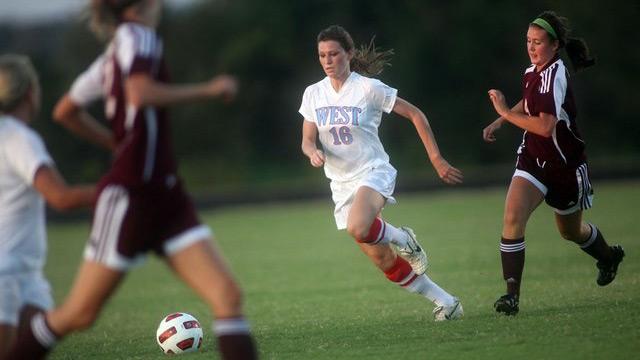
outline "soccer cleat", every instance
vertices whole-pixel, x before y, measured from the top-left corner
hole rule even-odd
[[[494,307],[496,312],[503,313],[506,315],[516,315],[519,310],[518,304],[519,306],[519,299],[517,295],[506,294],[502,296],[494,303]]]
[[[601,286],[605,286],[612,282],[615,278],[617,273],[618,266],[622,261],[625,255],[624,249],[619,245],[615,245],[611,247],[612,255],[612,261],[607,263],[598,261],[596,265],[599,270],[599,272],[597,280],[597,284]]]
[[[408,241],[403,245],[399,245],[393,242],[391,245],[396,254],[408,262],[416,274],[421,275],[425,273],[428,265],[427,255],[418,242],[417,242],[415,234],[412,229],[405,227],[401,227],[399,228],[408,235]]]
[[[453,304],[448,306],[438,306],[433,310],[434,320],[437,321],[456,320],[462,318],[464,313],[463,308],[460,302],[456,297]]]

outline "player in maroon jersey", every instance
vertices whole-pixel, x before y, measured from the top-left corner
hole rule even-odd
[[[599,272],[597,280],[598,285],[605,286],[615,279],[618,266],[624,256],[623,248],[619,245],[609,246],[597,226],[582,221],[582,211],[591,207],[593,194],[589,178],[584,145],[576,124],[576,110],[566,68],[559,56],[560,50],[564,48],[576,72],[594,64],[584,40],[570,37],[567,19],[549,11],[545,11],[529,24],[527,35],[527,49],[532,65],[525,70],[523,85],[523,98],[510,110],[502,93],[496,89],[489,90],[489,97],[500,117],[483,130],[483,139],[488,142],[495,141],[494,133],[507,121],[525,130],[523,141],[518,150],[516,168],[506,198],[502,237],[500,247],[504,277],[507,287],[507,294],[499,298],[494,305],[497,312],[514,315],[518,312],[520,287],[525,255],[525,227],[530,216],[543,200],[554,209],[557,227],[562,237],[579,245],[581,249],[596,259]]]
[[[91,0],[92,25],[110,39],[107,49],[75,82],[68,93],[59,101],[53,117],[76,134],[113,151],[113,165],[100,181],[91,234],[84,253],[84,261],[68,297],[61,306],[45,314],[39,313],[19,336],[17,344],[7,357],[11,359],[42,359],[59,339],[74,331],[84,329],[93,324],[101,309],[129,270],[149,251],[162,255],[168,264],[209,306],[216,319],[213,327],[223,359],[255,359],[257,355],[248,325],[243,316],[241,291],[218,250],[212,245],[210,229],[199,222],[195,210],[176,173],[176,165],[170,140],[169,125],[165,110],[168,105],[199,99],[235,96],[237,89],[236,81],[230,76],[219,76],[202,84],[168,85],[161,38],[155,33],[160,17],[162,0]],[[83,109],[96,99],[104,99],[106,117],[110,125],[110,130],[99,123]]]

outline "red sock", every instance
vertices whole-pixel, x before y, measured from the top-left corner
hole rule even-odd
[[[405,287],[412,283],[418,276],[413,270],[407,261],[397,256],[393,266],[384,272],[386,277],[391,281],[399,285],[400,286]]]
[[[356,239],[357,242],[371,244],[377,244],[384,238],[386,225],[384,221],[380,217],[376,217],[373,222],[366,237],[362,239]]]

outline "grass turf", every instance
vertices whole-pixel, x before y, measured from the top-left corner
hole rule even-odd
[[[246,307],[263,359],[548,359],[634,359],[640,351],[640,332],[637,322],[640,318],[640,266],[638,262],[640,225],[636,204],[640,203],[640,182],[617,182],[597,184],[595,208],[585,213],[585,219],[599,225],[609,243],[622,243],[627,253],[615,282],[604,288],[597,287],[595,262],[576,246],[561,239],[555,228],[552,211],[544,204],[535,213],[527,228],[527,256],[519,314],[515,317],[497,316],[491,305],[504,292],[498,248],[505,189],[450,190],[423,194],[398,194],[399,204],[386,209],[384,215],[390,223],[413,227],[430,257],[429,276],[463,301],[465,318],[458,322],[434,323],[431,314],[432,305],[422,297],[408,293],[387,281],[358,250],[346,234],[335,230],[330,200],[322,201],[238,207],[202,213],[203,220],[214,228],[220,245],[245,291]],[[156,326],[163,316],[174,311],[190,312],[200,320],[205,330],[205,344],[199,353],[184,357],[188,359],[217,358],[208,308],[157,259],[150,257],[146,264],[129,275],[91,330],[68,337],[52,353],[51,359],[165,359],[154,340]],[[46,273],[52,284],[57,302],[61,302],[72,283],[89,227],[87,223],[74,224],[53,224],[49,226],[50,249]]]

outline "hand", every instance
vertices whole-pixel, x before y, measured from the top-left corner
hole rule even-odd
[[[500,116],[504,117],[510,110],[506,103],[503,93],[499,90],[492,89],[488,91],[488,93],[490,98],[496,111]]]
[[[238,90],[238,83],[235,77],[228,75],[218,75],[209,81],[207,85],[207,90],[208,94],[212,97],[221,97],[225,102],[229,102],[233,100],[237,94]]]
[[[463,183],[463,176],[462,172],[458,169],[452,166],[444,159],[444,158],[440,157],[432,161],[432,163],[439,176],[443,182],[453,185]]]
[[[318,149],[314,150],[309,156],[310,162],[313,167],[320,167],[324,165],[325,160],[325,156],[322,150]]]
[[[483,129],[483,137],[484,141],[488,142],[492,142],[496,141],[496,138],[494,134],[497,130],[501,128],[502,124],[502,121],[503,120],[499,119],[493,122]]]

